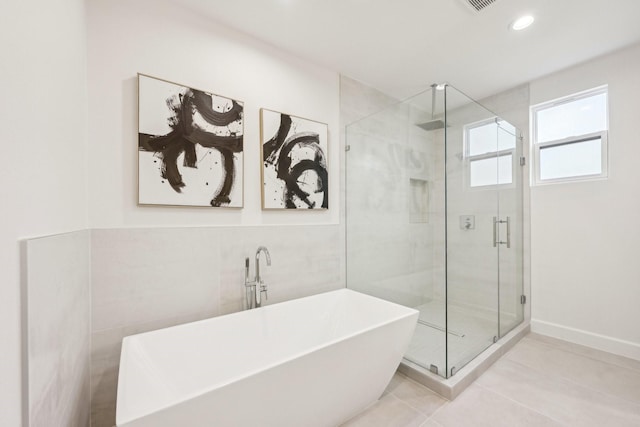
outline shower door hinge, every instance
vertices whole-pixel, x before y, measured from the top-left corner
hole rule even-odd
[[[524,166],[526,163],[526,159],[523,155],[521,158],[520,156],[520,166]]]
[[[521,295],[520,299],[520,303],[523,305],[526,304],[526,297],[525,295]]]
[[[347,152],[350,151],[350,145],[346,145],[345,147],[345,151]]]

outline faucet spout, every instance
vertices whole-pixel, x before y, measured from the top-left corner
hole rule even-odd
[[[259,246],[256,252],[255,258],[256,264],[256,275],[255,279],[257,283],[261,280],[260,275],[260,254],[264,252],[266,259],[267,263],[267,267],[271,265],[271,261],[270,254],[268,250],[265,246]]]
[[[258,259],[260,253],[262,252],[265,254],[267,262],[267,265],[270,266],[271,264],[271,260],[269,250],[264,246],[259,246],[256,252],[256,259]]]

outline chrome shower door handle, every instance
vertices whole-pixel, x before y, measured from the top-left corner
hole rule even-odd
[[[500,220],[499,221],[497,217],[493,217],[493,247],[497,247],[497,245],[506,245],[507,248],[511,248],[511,220],[508,215],[505,220]],[[505,223],[506,223],[506,241],[499,240],[499,225]]]

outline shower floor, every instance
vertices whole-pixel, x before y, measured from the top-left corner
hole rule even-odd
[[[432,364],[436,366],[440,375],[444,375],[446,355],[447,349],[449,354],[449,371],[453,367],[458,370],[485,349],[493,343],[493,338],[497,333],[497,324],[483,316],[463,307],[450,306],[448,313],[449,328],[448,337],[448,348],[445,339],[445,304],[441,301],[432,301],[414,308],[420,312],[418,324],[411,342],[405,355],[406,359],[429,370]]]

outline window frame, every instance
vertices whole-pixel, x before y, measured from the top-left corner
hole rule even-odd
[[[519,161],[516,157],[517,152],[518,136],[503,127],[500,126],[501,119],[497,116],[470,123],[464,125],[464,151],[465,169],[466,173],[465,182],[466,187],[472,191],[504,189],[515,187],[515,172]],[[490,124],[495,123],[497,127],[514,136],[515,142],[514,147],[505,149],[488,152],[474,155],[470,155],[470,143],[471,145],[470,130]],[[471,164],[475,161],[491,159],[495,158],[499,166],[500,157],[511,155],[511,181],[507,183],[500,183],[484,185],[472,185],[471,180]]]
[[[608,147],[609,117],[609,102],[608,85],[604,85],[563,97],[537,104],[530,107],[531,133],[531,144],[533,163],[532,172],[534,186],[560,183],[579,182],[607,179],[609,170]],[[538,132],[538,125],[537,121],[538,113],[546,109],[577,101],[581,99],[593,97],[601,94],[605,94],[605,119],[606,129],[601,131],[587,133],[539,143],[537,134]],[[546,179],[541,179],[541,165],[540,156],[541,150],[551,147],[556,147],[590,141],[600,139],[601,143],[601,172],[597,174],[593,174]]]

